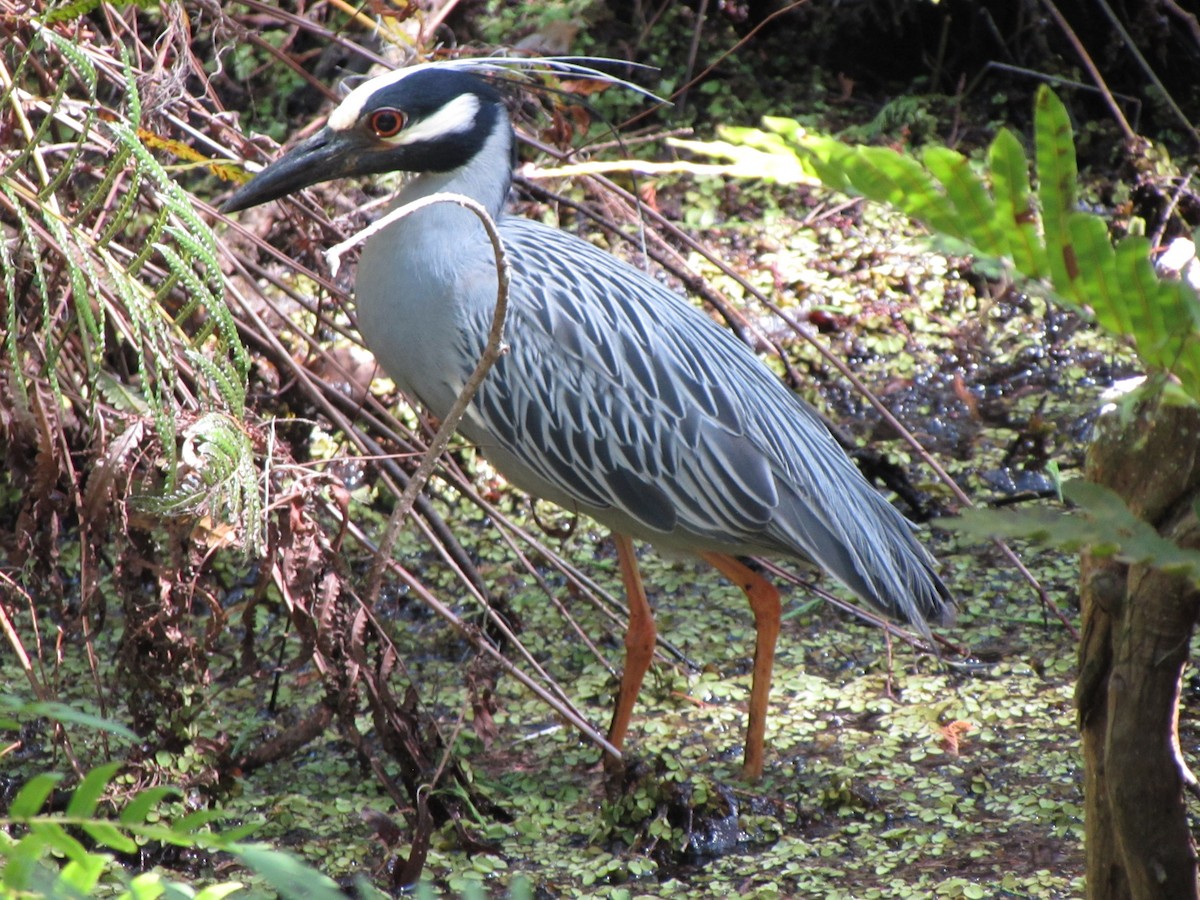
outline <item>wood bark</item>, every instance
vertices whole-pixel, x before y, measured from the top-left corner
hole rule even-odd
[[[1132,565],[1084,554],[1081,590],[1083,628],[1076,699],[1085,765],[1085,817],[1088,900],[1199,900],[1196,846],[1188,826],[1184,781],[1191,776],[1179,752],[1177,720],[1179,692],[1200,596],[1190,579],[1137,564]],[[1200,494],[1200,409],[1145,402],[1132,414],[1106,416],[1088,457],[1087,478],[1117,491],[1134,512],[1175,543],[1200,549],[1200,524],[1193,509]]]

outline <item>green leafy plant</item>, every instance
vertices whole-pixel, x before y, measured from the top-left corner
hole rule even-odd
[[[771,157],[781,158],[762,170],[765,177],[812,175],[831,188],[891,205],[974,257],[999,262],[1014,279],[1088,315],[1112,334],[1131,337],[1146,367],[1176,376],[1188,397],[1200,399],[1200,302],[1187,284],[1157,276],[1150,261],[1151,242],[1142,235],[1130,235],[1112,244],[1103,217],[1077,209],[1077,169],[1072,130],[1065,105],[1045,86],[1037,93],[1035,117],[1036,189],[1030,182],[1030,164],[1018,136],[1002,128],[989,148],[982,172],[963,154],[942,146],[927,147],[918,157],[884,147],[851,145],[827,136],[808,133],[795,119],[765,117],[766,129],[722,128],[723,144],[683,143],[687,148],[747,163]]]
[[[999,537],[1032,540],[1073,551],[1087,548],[1096,557],[1112,557],[1123,563],[1150,565],[1170,574],[1182,575],[1200,587],[1200,552],[1179,546],[1158,533],[1153,526],[1134,515],[1119,495],[1107,488],[1081,479],[1073,479],[1063,484],[1063,496],[1075,509],[1065,515],[1051,508],[1020,511],[966,510],[957,525],[958,530],[983,538]]]
[[[1134,234],[1112,243],[1103,217],[1077,209],[1077,168],[1073,133],[1066,107],[1049,88],[1041,87],[1035,100],[1035,187],[1030,178],[1030,162],[1017,135],[1002,128],[988,149],[984,166],[947,147],[930,146],[915,157],[884,147],[850,145],[827,136],[810,134],[793,119],[765,118],[766,130],[724,128],[725,144],[712,148],[690,141],[689,150],[709,151],[744,167],[752,157],[778,157],[784,160],[763,170],[769,174],[806,172],[829,187],[890,205],[924,225],[959,251],[1000,266],[1012,279],[1086,315],[1110,333],[1131,340],[1159,390],[1174,381],[1188,402],[1200,401],[1200,299],[1187,283],[1159,277],[1151,264],[1149,239]],[[1081,510],[1076,518],[1033,512],[974,515],[965,527],[970,533],[1031,538],[1066,550],[1100,546],[1105,553],[1197,577],[1194,556],[1162,539],[1155,540],[1115,494],[1095,486],[1071,485],[1063,491]]]
[[[29,779],[16,794],[5,816],[0,816],[0,893],[7,897],[78,898],[100,895],[132,900],[162,896],[200,900],[218,900],[246,888],[242,881],[222,881],[197,889],[155,870],[130,876],[117,854],[135,854],[144,844],[155,842],[211,853],[228,853],[284,898],[311,900],[346,900],[346,896],[331,879],[287,853],[263,844],[245,843],[242,839],[257,827],[251,824],[218,832],[209,827],[224,815],[218,811],[200,810],[172,819],[166,818],[161,805],[181,794],[175,787],[157,786],[139,790],[120,806],[104,800],[115,795],[122,763],[114,762],[93,768],[82,778],[60,809],[47,809],[63,776],[46,772]],[[531,897],[529,882],[518,878],[509,893],[514,900]],[[362,879],[357,886],[358,896],[382,896]],[[435,894],[426,883],[415,892],[418,898],[433,898]],[[467,887],[460,895],[466,898],[482,897],[481,889]]]
[[[241,881],[222,881],[196,890],[155,870],[130,876],[118,855],[135,853],[144,845],[155,842],[210,853],[228,853],[284,898],[311,898],[315,900],[344,900],[345,896],[330,879],[290,855],[269,846],[242,841],[258,826],[250,824],[215,832],[211,827],[224,813],[202,809],[171,819],[162,806],[182,793],[172,786],[159,785],[139,790],[121,804],[111,799],[118,794],[122,763],[114,762],[96,767],[84,775],[64,803],[55,794],[63,778],[59,773],[41,773],[29,779],[18,791],[4,816],[0,816],[0,856],[5,860],[0,875],[0,892],[11,897],[76,898],[101,894],[134,900],[155,896],[188,897],[197,900],[218,900],[245,887]]]
[[[151,151],[154,136],[145,126],[138,77],[127,59],[122,76],[123,109],[107,109],[100,89],[103,82],[94,59],[52,27],[35,23],[36,38],[0,82],[0,107],[22,111],[15,121],[23,145],[0,166],[0,210],[14,230],[0,245],[0,296],[4,317],[3,367],[13,374],[4,382],[18,413],[54,421],[57,411],[73,407],[80,419],[91,422],[104,402],[125,412],[126,433],[111,442],[113,450],[127,456],[143,436],[157,435],[168,501],[162,507],[171,512],[205,512],[246,526],[248,547],[261,546],[257,475],[251,445],[237,424],[244,414],[249,359],[224,298],[225,282],[219,265],[216,239],[188,195]],[[56,81],[52,94],[37,96],[38,59],[58,60],[69,75]],[[112,357],[127,353],[136,362],[136,376],[120,381],[112,376]],[[203,494],[178,487],[180,479],[197,470]],[[53,396],[53,410],[36,395],[42,382]],[[199,448],[181,466],[180,449]]]

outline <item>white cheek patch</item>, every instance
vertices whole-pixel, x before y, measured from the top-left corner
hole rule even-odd
[[[426,118],[411,123],[397,135],[386,140],[393,145],[406,145],[449,135],[470,131],[474,126],[480,107],[479,98],[473,94],[461,94]]]
[[[327,125],[331,130],[340,132],[351,130],[357,122],[361,114],[365,102],[377,87],[373,81],[364,84],[353,90],[330,115],[327,121]]]
[[[377,91],[400,81],[417,71],[429,67],[429,63],[392,70],[362,83],[349,93],[329,116],[327,124],[333,131],[347,131],[354,127],[361,115],[368,98]]]
[[[479,98],[472,94],[466,94],[456,97],[428,117],[411,124],[395,136],[385,140],[391,145],[401,145],[423,141],[439,136],[469,131],[474,125],[480,106]],[[412,73],[413,68],[403,69],[378,77],[355,88],[329,116],[327,124],[332,131],[349,131],[357,126],[371,96],[381,89]]]

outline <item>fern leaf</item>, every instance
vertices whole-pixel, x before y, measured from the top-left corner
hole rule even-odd
[[[87,773],[73,793],[66,811],[67,817],[80,818],[87,818],[95,815],[98,802],[111,781],[121,767],[121,762],[111,762],[95,767]]]
[[[31,24],[38,29],[40,36],[54,47],[55,51],[67,59],[74,70],[76,75],[84,85],[88,96],[93,99],[96,95],[98,80],[96,69],[92,62],[76,43],[60,35],[51,29],[43,27],[35,19]]]
[[[239,882],[226,882],[219,884],[205,887],[196,893],[194,900],[222,900],[231,895],[244,889],[244,885]]]
[[[31,778],[19,791],[9,807],[8,816],[17,821],[33,818],[40,811],[53,790],[62,780],[62,775],[57,773],[41,773]]]
[[[181,791],[175,787],[164,785],[160,785],[141,790],[124,806],[119,815],[119,821],[125,825],[139,825],[146,822],[150,814],[167,798],[181,796]]]
[[[212,809],[201,809],[193,812],[173,822],[171,826],[173,832],[179,835],[193,835],[214,822],[224,817],[226,813],[220,810]]]
[[[27,821],[26,826],[32,834],[36,835],[47,846],[51,847],[54,851],[70,860],[80,861],[86,859],[88,852],[84,846],[73,836],[69,833],[64,825],[59,821],[43,818],[36,818]]]
[[[55,885],[55,895],[60,896],[70,896],[70,892],[75,892],[78,897],[87,897],[95,895],[95,890],[111,861],[103,854],[89,853],[80,859],[73,859],[64,866]],[[130,852],[137,851],[134,843]]]
[[[1037,214],[1032,201],[1027,159],[1020,141],[1007,129],[1001,129],[989,147],[988,164],[995,201],[995,223],[998,230],[1008,235],[1007,242],[1016,270],[1033,279],[1047,277],[1044,248],[1037,232]]]
[[[1053,286],[1061,296],[1070,300],[1078,307],[1086,307],[1086,298],[1079,296],[1075,282],[1080,271],[1075,248],[1071,242],[1068,218],[1074,209],[1077,169],[1072,132],[1066,108],[1050,89],[1044,86],[1038,90],[1035,105],[1036,156],[1038,180],[1038,198],[1042,211],[1046,248],[1047,266]]]
[[[307,866],[291,855],[271,848],[255,845],[243,845],[232,849],[241,861],[252,868],[284,897],[304,897],[308,900],[345,900],[345,896],[331,879]]]
[[[48,24],[55,24],[74,21],[90,13],[100,6],[101,0],[71,0],[71,2],[57,4],[46,13],[45,20]]]
[[[58,877],[58,870],[49,866],[45,861],[48,845],[44,837],[36,833],[28,833],[19,841],[14,841],[4,830],[0,828],[0,851],[5,863],[0,869],[0,887],[4,888],[5,897],[20,891],[35,897],[51,896]]]
[[[1011,256],[1010,246],[1004,234],[996,228],[996,206],[982,180],[971,170],[970,161],[960,153],[945,147],[929,147],[924,154],[924,164],[942,186],[955,211],[955,217],[961,230],[956,236],[972,245],[985,255],[997,257]],[[926,222],[933,228],[933,222]]]
[[[1115,265],[1116,256],[1104,222],[1095,215],[1075,212],[1066,216],[1067,241],[1079,258],[1086,261],[1086,265],[1080,267],[1073,280],[1077,294],[1091,311],[1100,325],[1116,333],[1130,333],[1142,323],[1134,323],[1131,306],[1122,295]]]
[[[1063,495],[1078,508],[1068,512],[1046,509],[1035,509],[1018,511],[964,510],[961,519],[948,524],[956,531],[970,535],[1025,539],[1068,552],[1076,552],[1085,548],[1095,555],[1114,557],[1122,562],[1144,565],[1188,578],[1200,587],[1200,551],[1183,548],[1159,534],[1152,525],[1139,519],[1116,493],[1107,488],[1082,479],[1074,479],[1063,484]]]
[[[135,741],[138,735],[121,723],[76,708],[67,704],[54,701],[21,702],[14,698],[0,697],[0,708],[6,707],[14,710],[24,717],[35,717],[40,716],[53,719],[58,722],[69,723],[113,734],[125,740]]]
[[[133,839],[110,823],[92,820],[80,822],[80,828],[92,838],[98,844],[122,853],[135,853],[137,849],[137,844]]]

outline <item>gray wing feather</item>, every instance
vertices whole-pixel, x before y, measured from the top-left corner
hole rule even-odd
[[[564,232],[522,218],[504,218],[500,227],[513,266],[505,353],[480,388],[474,407],[493,438],[540,479],[602,518],[604,510],[617,510],[641,524],[644,537],[679,545],[808,557],[827,569],[860,596],[911,621],[947,617],[949,596],[907,521],[868,484],[809,407],[793,395],[743,345],[678,296],[614,257]],[[490,302],[469,311],[463,340],[479,342],[492,313]],[[477,359],[481,346],[464,347],[463,359]]]

